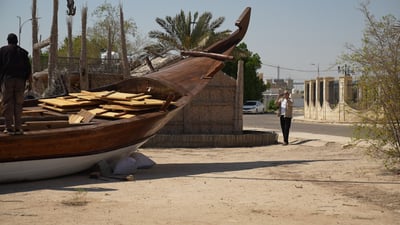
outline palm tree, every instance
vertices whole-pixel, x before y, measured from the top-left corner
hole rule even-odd
[[[37,0],[33,0],[32,3],[32,48],[32,72],[34,73],[39,71],[40,67],[40,48],[36,48],[33,46],[39,42],[38,39],[38,27],[37,8]]]
[[[154,30],[149,32],[149,37],[152,38],[158,39],[159,43],[145,48],[153,54],[162,54],[170,50],[201,50],[218,40],[223,38],[230,34],[231,30],[225,30],[221,32],[214,31],[221,26],[225,19],[224,17],[220,17],[213,21],[212,20],[212,15],[209,11],[199,15],[198,11],[193,14],[189,12],[187,17],[182,9],[181,12],[174,17],[166,16],[165,20],[157,17],[156,22],[163,28],[165,32]]]
[[[89,90],[90,86],[90,85],[87,68],[87,13],[88,9],[86,5],[82,8],[81,22],[82,26],[81,44],[80,61],[80,88],[83,90]]]
[[[127,53],[126,37],[124,25],[124,17],[122,4],[120,3],[119,7],[120,13],[120,29],[121,35],[120,33],[121,39],[121,52],[122,58],[123,74],[124,78],[129,78],[130,76],[130,66],[128,62]]]

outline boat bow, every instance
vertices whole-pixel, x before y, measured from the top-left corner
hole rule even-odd
[[[221,70],[224,65],[224,60],[229,59],[232,52],[235,47],[244,37],[248,29],[249,23],[250,22],[251,8],[247,7],[238,19],[235,24],[239,28],[227,37],[219,41],[205,49],[204,52],[193,54],[187,58],[171,66],[162,69],[154,73],[145,76],[154,79],[180,92],[184,96],[192,97],[202,90],[209,81],[217,72]]]

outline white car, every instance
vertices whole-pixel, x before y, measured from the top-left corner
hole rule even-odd
[[[253,100],[248,100],[250,101],[246,101],[243,105],[243,113],[263,113],[265,112],[265,108],[264,104],[259,101]]]

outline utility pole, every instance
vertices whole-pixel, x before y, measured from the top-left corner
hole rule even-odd
[[[277,80],[281,79],[280,78],[280,67],[278,64],[277,69]]]
[[[21,44],[21,37],[22,29],[25,23],[26,24],[28,22],[33,20],[33,18],[30,18],[21,23],[21,16],[17,16],[18,20],[19,20],[18,35],[18,42],[20,46]],[[34,18],[36,19],[40,19],[40,17],[36,17],[38,18]]]
[[[313,63],[310,65],[317,66],[317,78],[321,77],[320,76],[320,72],[319,63],[317,64]]]

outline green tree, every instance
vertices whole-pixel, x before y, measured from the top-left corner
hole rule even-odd
[[[240,43],[235,49],[233,54],[236,59],[232,61],[226,62],[224,68],[221,70],[230,76],[237,78],[237,63],[239,59],[244,60],[244,88],[243,99],[244,101],[249,100],[262,100],[262,94],[267,88],[262,79],[257,76],[257,70],[261,68],[261,60],[258,54],[254,54],[247,49],[247,45],[244,43]]]
[[[107,50],[112,51],[121,52],[121,42],[120,21],[119,23],[120,15],[119,8],[108,3],[104,3],[96,8],[92,14],[93,17],[97,19],[93,26],[88,29],[88,40],[100,50]],[[127,37],[130,35],[134,37],[137,29],[136,24],[133,19],[125,19],[124,25],[125,33]],[[130,49],[131,45],[126,48]]]
[[[366,139],[370,145],[367,152],[374,156],[385,160],[385,165],[393,169],[400,168],[400,72],[400,34],[398,25],[399,21],[392,15],[387,15],[378,20],[371,14],[367,8],[368,4],[361,4],[361,12],[365,15],[366,21],[366,28],[362,40],[362,45],[359,49],[351,45],[348,46],[350,53],[343,56],[343,60],[354,64],[360,69],[362,74],[359,82],[359,86],[361,93],[360,105],[364,107],[364,111],[360,114],[360,123],[356,125],[356,131],[355,136],[356,140]]]
[[[87,40],[88,58],[99,58],[101,51],[96,43],[91,41],[92,40]],[[77,36],[73,37],[72,43],[73,47],[73,52],[72,56],[74,57],[78,57],[80,56],[81,46],[81,34]],[[68,55],[68,38],[65,38],[60,47],[58,51],[58,56],[65,57],[69,56]]]
[[[199,16],[198,11],[193,14],[190,11],[187,16],[182,9],[181,12],[174,17],[168,16],[164,19],[156,18],[156,22],[164,29],[164,32],[155,30],[149,32],[149,37],[157,39],[158,43],[147,48],[151,52],[157,54],[162,54],[171,50],[200,50],[205,48],[216,41],[230,34],[231,30],[225,30],[221,32],[216,32],[216,29],[219,28],[224,21],[224,17],[220,17],[213,21],[212,20],[212,14],[209,12],[205,12]]]
[[[92,27],[88,28],[88,41],[87,39],[88,58],[100,58],[100,53],[107,50],[109,42],[108,37],[108,30],[111,29],[110,44],[111,42],[111,50],[114,51],[121,52],[121,43],[120,20],[120,10],[119,8],[108,3],[104,3],[96,8],[92,14],[97,20]],[[126,35],[129,35],[133,37],[136,36],[136,26],[135,22],[131,19],[124,19],[124,27]],[[81,36],[80,35],[73,37],[73,57],[79,57],[81,49]],[[68,39],[66,38],[62,43],[58,51],[59,56],[67,57],[68,49]],[[128,52],[132,52],[134,48],[139,48],[133,44],[128,42],[127,45]]]

